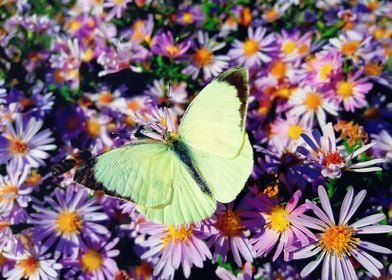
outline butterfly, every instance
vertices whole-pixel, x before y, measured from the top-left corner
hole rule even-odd
[[[243,188],[253,168],[253,151],[245,127],[249,95],[248,74],[246,68],[232,68],[219,75],[197,95],[187,108],[177,131],[170,129],[163,131],[161,140],[145,140],[115,148],[89,160],[77,169],[73,180],[93,190],[102,190],[107,194],[134,202],[139,210],[151,221],[167,225],[177,225],[190,224],[211,217],[217,206],[217,202],[226,203],[233,201]]]

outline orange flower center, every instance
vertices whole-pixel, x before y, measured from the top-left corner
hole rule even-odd
[[[238,236],[241,234],[243,227],[241,224],[241,219],[238,214],[234,211],[230,210],[228,210],[219,216],[215,224],[216,228],[218,228],[223,234],[224,235],[231,237]]]
[[[131,111],[136,112],[141,108],[139,107],[141,107],[139,102],[135,99],[128,102],[128,107]]]
[[[251,39],[247,39],[244,43],[244,54],[249,57],[255,55],[260,49],[260,43],[255,40]]]
[[[353,82],[348,82],[344,81],[344,82],[339,83],[337,90],[337,94],[342,97],[346,99],[347,98],[351,97],[353,94],[354,85]]]
[[[1,188],[0,189],[0,202],[3,202],[8,203],[14,201],[17,196],[18,188],[18,187],[12,184],[8,183],[7,183]]]
[[[62,234],[68,235],[69,234],[73,234],[77,233],[78,234],[83,227],[83,221],[78,214],[74,211],[68,211],[66,210],[58,215],[56,222],[57,228],[58,231]]]
[[[328,167],[331,164],[335,164],[333,165],[345,163],[342,157],[339,152],[333,152],[328,154],[327,154],[325,158],[324,157],[323,165]]]
[[[99,100],[99,103],[106,104],[110,104],[113,100],[114,99],[112,93],[108,91],[105,91],[101,93],[98,100]]]
[[[168,52],[169,57],[173,57],[171,58],[178,56],[178,55],[180,51],[181,50],[177,47],[179,46],[174,45],[170,45],[166,47],[166,51]]]
[[[87,132],[90,136],[94,138],[100,135],[101,131],[101,127],[100,125],[97,121],[93,119],[89,119],[86,124],[86,128]]]
[[[81,260],[82,265],[84,270],[91,272],[96,270],[101,267],[102,267],[103,263],[103,258],[99,252],[95,250],[91,249],[88,249],[87,252],[82,255]]]
[[[17,155],[25,155],[28,150],[28,144],[23,141],[19,139],[11,139],[11,140],[9,144],[9,150],[12,154]]]
[[[150,279],[152,275],[153,271],[153,269],[149,263],[147,262],[141,262],[140,265],[137,266],[136,265],[134,273],[135,272],[136,279]]]
[[[338,258],[340,258],[346,255],[349,255],[350,249],[356,246],[357,240],[353,236],[353,231],[348,226],[344,225],[338,225],[336,226],[332,226],[327,229],[322,236],[320,242],[322,247],[329,253],[333,251]]]
[[[361,41],[348,41],[342,45],[342,50],[341,50],[344,55],[348,56],[352,56],[357,50],[359,46],[360,42]]]
[[[192,24],[194,22],[194,18],[192,13],[188,12],[186,12],[182,15],[182,19],[185,24]]]
[[[199,67],[202,67],[206,65],[210,65],[212,63],[213,59],[213,54],[206,48],[201,48],[196,51],[194,55],[194,59],[196,63]]]
[[[24,277],[27,278],[28,278],[35,273],[39,268],[40,267],[38,258],[31,256],[30,256],[26,259],[21,260],[18,262],[18,266],[19,266],[22,268]]]
[[[270,72],[275,78],[279,80],[280,79],[284,78],[284,77],[286,73],[286,64],[283,62],[279,60],[272,62],[269,67],[270,67]]]
[[[317,111],[322,102],[323,101],[321,96],[317,93],[316,93],[313,92],[308,94],[305,100],[305,104],[308,109],[315,111]]]
[[[365,70],[366,74],[373,76],[379,76],[381,74],[382,70],[382,66],[379,65],[375,63],[370,63],[365,66]]]

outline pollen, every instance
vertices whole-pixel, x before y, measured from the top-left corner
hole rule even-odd
[[[89,272],[95,271],[96,270],[102,267],[103,263],[103,258],[99,252],[95,250],[91,249],[88,249],[87,252],[82,255],[81,259],[81,263],[83,267],[83,269]]]
[[[290,227],[290,223],[286,217],[287,213],[285,209],[283,207],[279,206],[274,206],[276,207],[273,207],[270,213],[269,219],[270,223],[265,226],[269,228],[279,232],[283,232]]]
[[[337,93],[340,96],[344,98],[348,98],[352,96],[354,92],[354,85],[352,82],[348,82],[344,81],[338,84]]]
[[[0,202],[10,203],[11,202],[15,200],[17,195],[18,189],[18,187],[13,184],[7,183],[1,188],[0,189]]]
[[[61,234],[69,235],[70,234],[78,234],[83,227],[83,221],[78,214],[74,211],[65,211],[61,213],[58,216],[56,221],[57,229]]]
[[[265,12],[265,17],[266,21],[271,22],[272,22],[279,18],[279,14],[277,10],[273,8]]]
[[[166,47],[166,50],[170,57],[174,58],[174,57],[178,56],[178,55],[180,51],[181,50],[177,47],[179,46],[174,45],[170,45]]]
[[[162,241],[163,245],[163,247],[165,247],[171,242],[177,243],[184,242],[188,242],[192,236],[193,234],[193,227],[189,227],[181,226],[180,227],[168,226],[166,234]]]
[[[18,155],[22,155],[26,154],[28,150],[28,146],[26,142],[25,142],[20,139],[14,138],[16,139],[11,139],[9,145],[9,150],[11,154]]]
[[[344,163],[344,161],[340,153],[336,151],[337,152],[328,153],[324,159],[323,161],[323,165],[327,167],[332,164],[337,165]]]
[[[244,43],[244,52],[245,56],[250,57],[256,54],[260,49],[260,43],[255,40],[251,39],[247,39]]]
[[[294,51],[297,47],[294,41],[290,40],[286,41],[288,42],[283,43],[282,48],[283,53],[286,55],[293,53]]]
[[[333,65],[329,63],[330,64],[325,64],[320,70],[320,76],[323,81],[327,80],[330,76],[333,71]]]
[[[215,224],[215,227],[219,229],[223,234],[223,235],[231,237],[239,236],[242,232],[243,227],[241,223],[241,219],[238,214],[234,211],[230,210],[227,210],[219,216]]]
[[[133,112],[135,112],[139,110],[140,108],[141,107],[139,102],[135,99],[129,102],[128,103],[127,105],[128,109],[129,109]]]
[[[359,46],[360,42],[358,41],[348,41],[342,45],[342,50],[341,50],[344,55],[348,56],[352,56],[357,50]]]
[[[286,68],[286,64],[280,60],[276,60],[278,61],[275,61],[270,64],[270,68],[269,70],[272,75],[278,80],[284,78],[287,69]]]
[[[89,119],[86,124],[86,128],[87,132],[90,136],[94,138],[99,136],[101,132],[101,127],[99,123],[95,120],[93,119]]]
[[[194,23],[194,19],[193,14],[189,12],[185,12],[182,16],[182,19],[185,24],[190,24]]]
[[[329,252],[334,252],[337,257],[341,258],[350,254],[350,250],[357,245],[357,240],[353,236],[353,231],[348,226],[344,225],[339,225],[335,226],[330,226],[323,234],[320,241],[322,247]]]
[[[296,124],[289,126],[288,132],[287,132],[289,137],[294,140],[297,140],[303,132],[303,131],[302,127]]]
[[[31,276],[36,273],[39,268],[40,267],[38,258],[34,257],[35,256],[30,256],[27,258],[19,261],[17,265],[18,266],[23,270],[23,275],[25,278],[29,278]]]
[[[206,48],[201,48],[196,51],[194,55],[194,59],[197,65],[200,67],[206,66],[211,64],[213,60],[213,54]]]
[[[368,141],[368,136],[363,127],[357,124],[356,124],[352,121],[349,122],[340,120],[334,127],[337,132],[340,132],[342,138],[346,138],[348,141],[349,146],[353,146],[359,142],[359,143],[363,144]]]
[[[323,101],[321,96],[317,93],[316,93],[313,92],[308,94],[305,100],[305,104],[307,108],[311,110],[316,111],[318,110],[322,102]]]

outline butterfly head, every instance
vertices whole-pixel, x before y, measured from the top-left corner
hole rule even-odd
[[[177,132],[169,131],[171,130],[166,130],[164,134],[163,139],[167,144],[171,146],[174,142],[178,142],[180,140],[180,136]]]

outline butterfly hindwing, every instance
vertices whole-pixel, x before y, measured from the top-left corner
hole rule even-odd
[[[141,143],[128,145],[108,151],[92,159],[83,166],[78,169],[74,180],[84,185],[93,189],[100,189],[118,197],[131,200],[138,204],[149,206],[156,206],[166,204],[170,200],[173,189],[173,180],[175,170],[181,163],[171,149],[163,143],[157,142],[150,143]]]
[[[223,73],[215,79],[202,90],[188,107],[185,113],[181,124],[179,128],[179,133],[184,142],[192,148],[196,148],[204,152],[227,158],[235,158],[239,152],[244,140],[245,130],[245,123],[247,107],[247,101],[249,93],[248,84],[248,75],[246,69],[242,68],[233,68]]]

